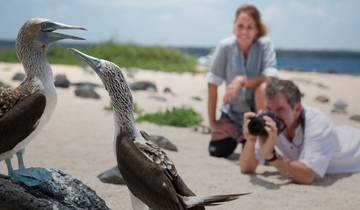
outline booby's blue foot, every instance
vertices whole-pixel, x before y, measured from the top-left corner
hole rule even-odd
[[[51,174],[47,169],[36,167],[31,167],[31,168],[16,170],[14,170],[12,174],[9,174],[10,178],[15,181],[18,182],[25,184],[26,186],[33,187],[39,185],[44,182],[45,182],[50,179],[51,175]]]
[[[19,170],[13,170],[12,164],[10,159],[5,160],[8,170],[8,176],[13,180],[24,184],[30,187],[36,186],[48,180],[50,180],[49,179],[51,175],[49,171],[43,168],[27,168],[27,170],[23,164],[22,158],[20,158],[19,163]],[[19,154],[18,157],[19,159]]]

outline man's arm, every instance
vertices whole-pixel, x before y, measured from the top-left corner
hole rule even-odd
[[[290,161],[290,160],[281,157],[272,161],[271,161],[271,165],[277,168],[279,172],[288,177],[295,182],[301,184],[311,184],[317,174],[310,168],[303,163],[297,160]],[[265,140],[262,141],[261,150],[263,156],[266,160],[272,160],[274,156],[273,152],[277,135],[277,128],[275,122],[269,117],[265,115],[265,124],[266,124],[265,128],[268,134]]]
[[[287,159],[280,158],[270,163],[272,164],[271,165],[275,167],[279,172],[285,176],[286,176],[296,183],[301,184],[312,184],[315,178],[316,174],[313,170],[300,161],[296,160],[291,161]]]
[[[247,141],[243,150],[241,153],[240,158],[240,168],[242,173],[249,174],[254,173],[257,167],[258,163],[258,162],[255,158],[255,145],[256,141],[254,140],[247,140]]]
[[[247,141],[243,150],[241,153],[240,158],[240,168],[242,173],[254,173],[257,167],[258,163],[258,162],[255,157],[255,152],[256,136],[252,136],[249,132],[248,127],[249,122],[251,117],[253,117],[257,114],[250,112],[248,112],[244,114],[243,125],[243,135],[246,140]]]

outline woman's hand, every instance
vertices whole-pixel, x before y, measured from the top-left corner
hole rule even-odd
[[[238,90],[243,87],[246,87],[247,79],[246,77],[242,76],[236,76],[230,83],[226,88],[226,91],[223,99],[223,103],[227,104],[231,102],[235,97]]]

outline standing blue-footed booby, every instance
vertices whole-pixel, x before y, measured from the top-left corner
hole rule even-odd
[[[21,182],[29,186],[37,185],[47,180],[49,174],[46,169],[36,168],[25,168],[22,156],[25,147],[36,135],[39,131],[48,121],[56,106],[57,96],[54,84],[52,71],[46,56],[47,47],[53,42],[64,39],[69,39],[82,40],[84,38],[53,32],[58,29],[78,29],[85,30],[83,27],[67,25],[40,18],[34,18],[27,21],[21,28],[18,33],[16,41],[16,49],[17,55],[23,66],[26,73],[26,77],[22,83],[15,89],[5,88],[0,88],[0,161],[5,160],[7,165],[9,175],[13,180]],[[19,170],[14,171],[10,160],[14,154],[17,154]]]
[[[244,194],[221,195],[211,196],[196,196],[186,185],[178,174],[174,164],[168,157],[164,151],[150,141],[148,135],[144,132],[140,132],[136,127],[133,112],[133,99],[129,88],[120,68],[116,65],[108,61],[99,59],[85,54],[75,49],[70,49],[83,60],[90,65],[101,79],[111,99],[114,112],[114,124],[115,129],[114,142],[118,166],[121,173],[131,193],[133,209],[137,210],[142,209],[150,208],[154,210],[182,210],[189,209],[196,210],[205,209],[204,206],[212,206],[220,204],[222,202],[233,200]]]

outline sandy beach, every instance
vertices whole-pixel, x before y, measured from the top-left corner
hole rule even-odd
[[[273,167],[261,166],[257,169],[257,174],[251,175],[241,174],[237,157],[242,150],[239,145],[233,160],[209,157],[207,149],[209,136],[195,131],[191,128],[179,128],[167,126],[160,126],[148,123],[142,123],[137,126],[151,134],[162,135],[171,140],[178,148],[178,152],[165,151],[176,165],[179,173],[196,194],[203,195],[252,192],[252,194],[217,207],[209,207],[208,209],[230,210],[249,209],[348,209],[359,209],[360,203],[360,173],[328,176],[311,186],[303,186],[294,184],[279,175]],[[96,88],[97,93],[101,96],[101,100],[79,98],[74,95],[74,85],[69,88],[57,88],[58,100],[56,109],[50,121],[36,139],[27,146],[25,156],[25,165],[60,169],[82,181],[96,191],[98,195],[104,199],[109,207],[115,210],[121,209],[130,210],[131,206],[127,187],[101,183],[96,175],[116,165],[112,146],[113,130],[113,124],[112,113],[103,109],[110,101],[106,91],[102,88]],[[305,104],[316,107],[323,111],[338,124],[345,124],[360,128],[360,122],[350,120],[350,116],[360,114],[360,98],[357,92],[360,87],[360,76],[356,76],[300,72],[280,71],[280,78],[292,79],[297,83],[304,94],[303,100]],[[130,82],[144,80],[153,81],[157,86],[158,92],[141,91],[133,92],[135,102],[146,112],[153,112],[169,107],[185,105],[190,106],[202,114],[205,120],[202,124],[207,125],[207,84],[204,78],[205,74],[182,74],[140,70],[135,72],[132,78],[128,78]],[[80,82],[93,82],[101,85],[100,79],[92,72],[81,67],[61,65],[52,65],[54,75],[65,74],[71,83]],[[21,64],[0,63],[0,80],[15,88],[20,82],[10,80],[16,72],[23,72]],[[331,113],[335,102],[340,100],[347,103],[347,114]],[[320,95],[329,98],[329,103],[320,103],[314,99]],[[5,163],[0,162],[0,173],[7,173]],[[162,92],[165,87],[170,87],[174,95]],[[224,92],[224,88],[220,88],[220,98]],[[198,97],[202,100],[194,100],[193,97]]]

